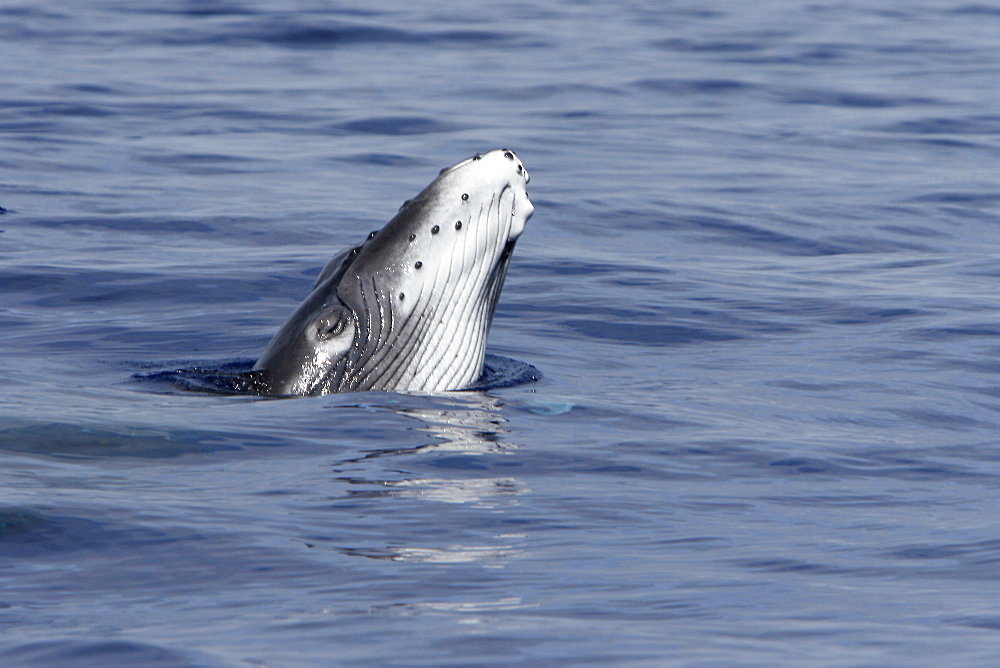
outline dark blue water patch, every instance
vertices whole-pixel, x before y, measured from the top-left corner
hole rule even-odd
[[[931,315],[932,311],[909,308],[893,308],[889,307],[883,308],[846,306],[827,307],[831,314],[818,318],[818,322],[836,325],[877,325],[902,319]]]
[[[258,14],[258,11],[241,4],[229,2],[221,2],[217,0],[185,0],[187,1],[172,4],[168,6],[150,7],[137,6],[128,8],[128,10],[140,13],[175,15],[186,16],[196,18],[207,18],[231,16],[250,16]]]
[[[316,229],[302,229],[291,226],[276,225],[275,218],[258,218],[230,215],[216,215],[193,218],[167,214],[161,215],[137,216],[132,209],[122,210],[112,203],[101,216],[81,215],[41,217],[34,215],[20,215],[15,219],[19,226],[26,229],[37,228],[52,228],[72,231],[77,228],[127,232],[130,243],[140,240],[145,244],[156,244],[159,239],[176,236],[211,234],[218,238],[238,238],[240,244],[252,243],[273,247],[279,244],[316,244]],[[81,193],[33,189],[19,189],[18,193],[42,196],[81,196]],[[224,253],[219,266],[232,254]],[[155,236],[157,240],[148,239],[145,235]],[[144,235],[137,238],[131,235]]]
[[[818,89],[788,89],[790,90],[775,91],[775,95],[784,103],[791,104],[842,107],[858,109],[884,109],[925,105],[940,104],[939,100],[927,97],[903,96],[890,96],[871,93],[842,91]]]
[[[958,339],[994,339],[1000,342],[1000,326],[995,323],[985,323],[977,325],[970,324],[962,327],[931,327],[912,330],[908,333],[910,338],[925,341],[950,341]]]
[[[63,102],[65,103],[48,103],[37,106],[32,112],[48,116],[56,115],[61,116],[81,117],[90,118],[103,118],[116,116],[117,112],[106,108],[84,104]]]
[[[929,560],[950,560],[961,559],[965,561],[970,560],[981,567],[986,564],[994,564],[1000,567],[1000,540],[986,540],[972,543],[928,543],[899,546],[883,552],[882,555],[894,559],[922,561]],[[987,574],[983,572],[979,575],[984,578]]]
[[[172,393],[178,391],[241,395],[262,396],[266,394],[266,387],[260,375],[251,371],[256,360],[251,358],[242,358],[228,361],[199,363],[183,362],[171,366],[179,368],[162,369],[150,372],[141,372],[133,374],[132,379],[143,384],[148,390]],[[150,362],[147,366],[157,367],[162,365]]]
[[[87,640],[65,639],[15,645],[0,652],[0,664],[26,667],[73,666],[79,668],[106,668],[110,666],[145,666],[151,668],[174,668],[181,666],[211,665],[211,661],[205,662],[193,654],[181,652],[151,644],[117,639]]]
[[[906,225],[891,225],[879,225],[876,229],[890,234],[942,240],[951,238],[950,234],[927,225],[910,224]],[[901,268],[921,266],[937,262],[930,260],[907,260],[913,264],[901,264],[894,266],[890,264],[883,265],[878,268]],[[908,212],[913,207],[892,207],[883,209],[897,215],[903,213],[915,217],[919,215],[916,211]],[[922,248],[919,250],[932,250]]]
[[[114,214],[103,216],[76,216],[69,218],[33,218],[25,222],[34,227],[61,229],[88,228],[134,232],[161,233],[209,233],[217,231],[214,227],[198,220],[178,218],[156,218]]]
[[[144,163],[161,167],[169,167],[173,171],[186,174],[199,175],[235,174],[253,173],[261,168],[252,168],[253,164],[262,164],[262,161],[244,156],[240,156],[206,153],[181,153],[158,152],[138,156],[138,160]]]
[[[167,392],[197,392],[215,394],[267,396],[268,391],[260,373],[253,371],[254,358],[239,359],[187,365],[183,363],[177,368],[163,369],[151,372],[141,372],[133,375],[133,380],[143,384],[149,389]],[[463,391],[481,392],[518,386],[535,382],[541,379],[542,373],[532,365],[499,355],[486,354],[482,373],[477,381]]]
[[[712,53],[721,54],[744,53],[755,53],[765,50],[770,47],[755,35],[752,39],[742,40],[713,40],[699,41],[683,38],[671,38],[653,42],[652,46],[665,50],[682,53]]]
[[[483,371],[479,379],[469,387],[467,391],[486,391],[523,385],[539,381],[542,377],[542,372],[533,365],[500,355],[485,354]]]
[[[132,283],[143,275],[132,272],[90,271],[57,267],[19,267],[13,270],[0,270],[0,281],[7,296],[21,292],[28,298],[27,302],[39,305],[64,306],[83,296],[77,290],[80,285],[97,286],[104,284],[123,282]]]
[[[988,143],[937,137],[919,137],[914,139],[910,140],[916,144],[938,148],[961,150],[984,150],[992,153],[996,153],[996,148]]]
[[[152,40],[165,46],[213,45],[218,46],[244,46],[265,45],[296,50],[331,49],[364,45],[411,45],[456,46],[472,44],[478,46],[507,44],[513,42],[513,37],[502,32],[485,30],[409,30],[365,23],[341,21],[322,16],[311,17],[307,14],[287,15],[270,12],[248,20],[231,21],[225,24],[212,24],[200,29],[190,27],[159,33]]]
[[[159,5],[152,4],[148,5],[133,3],[126,3],[115,8],[116,11],[126,13],[174,16],[172,15],[188,16],[199,19],[232,16],[258,16],[263,18],[289,16],[293,15],[276,10],[268,9],[262,10],[250,7],[248,3],[238,3],[225,0],[183,0],[179,2]],[[314,8],[303,5],[295,9],[294,16],[298,17],[312,15],[326,17],[333,13],[337,15],[359,18],[376,17],[381,14],[380,10],[357,7],[328,7],[320,4]]]
[[[760,226],[707,215],[690,215],[683,218],[672,218],[661,222],[664,226],[681,231],[692,231],[712,234],[710,241],[743,247],[762,248],[781,255],[800,256],[828,256],[851,253],[876,252],[884,249],[872,249],[872,239],[858,239],[851,243],[836,243],[829,240],[812,239],[770,230]]]
[[[133,527],[115,527],[88,518],[58,513],[43,512],[21,507],[0,508],[0,555],[9,558],[38,559],[48,557],[62,559],[72,552],[103,552],[108,545],[129,546],[154,545],[182,539],[157,530]]]
[[[950,204],[975,206],[980,207],[990,207],[1000,205],[1000,192],[953,191],[949,192],[939,192],[929,193],[911,198],[906,201],[916,203]]]
[[[634,85],[649,90],[666,93],[672,95],[685,95],[696,94],[709,95],[726,94],[755,87],[754,85],[741,81],[730,79],[694,79],[659,78],[655,79],[644,79],[634,82]]]
[[[126,98],[129,94],[128,90],[125,86],[116,87],[104,84],[88,83],[77,83],[73,84],[65,84],[57,86],[56,88],[69,94],[77,94],[94,95],[104,97],[119,97]]]
[[[768,502],[790,507],[819,509],[820,508],[888,508],[909,504],[899,496],[883,494],[863,495],[845,495],[815,495],[773,496],[760,499]]]
[[[24,3],[16,5],[0,7],[0,16],[23,17],[37,19],[64,19],[69,18],[69,15],[62,13],[55,13],[50,6],[44,9],[34,6],[29,3]]]
[[[827,575],[844,574],[852,571],[847,571],[824,564],[799,560],[783,558],[767,558],[765,559],[755,559],[733,560],[732,564],[739,567],[773,573],[797,573],[815,575]]]
[[[995,399],[1000,399],[1000,386],[982,387],[978,387],[964,386],[962,389]],[[1000,372],[999,365],[993,364],[992,374]],[[978,371],[985,372],[981,367]]]
[[[761,318],[757,326],[753,321],[733,321],[747,331],[780,331],[784,333],[801,331],[816,324],[833,325],[879,325],[900,320],[935,315],[933,310],[855,305],[836,300],[816,298],[795,298],[787,297],[777,301],[757,301],[713,299],[730,309],[760,314]],[[795,322],[778,321],[778,315]]]
[[[961,617],[948,620],[950,623],[971,628],[981,629],[993,631],[1000,631],[1000,616],[979,615],[973,616]]]
[[[626,332],[623,342],[640,343],[658,333],[668,336],[662,345],[685,342],[708,341],[728,341],[748,338],[752,335],[770,335],[796,333],[805,330],[807,323],[776,320],[776,310],[781,306],[770,303],[753,303],[721,297],[712,296],[701,298],[689,298],[692,305],[666,306],[624,308],[606,305],[597,300],[574,300],[556,307],[547,302],[535,300],[508,300],[499,305],[497,312],[507,320],[514,321],[522,320],[528,323],[549,322],[551,326],[565,326],[577,333],[592,335],[604,340],[615,340],[617,331]],[[790,308],[786,313],[797,317],[803,315],[798,309]],[[660,285],[660,290],[671,290],[669,283]],[[657,327],[667,327],[659,332]]]
[[[544,112],[549,117],[560,118],[566,113],[573,117],[583,117],[589,115],[604,116],[606,112],[598,109],[592,103],[593,99],[605,97],[619,97],[627,93],[625,88],[612,85],[599,85],[574,81],[570,83],[550,83],[529,85],[503,90],[502,95],[505,99],[523,102],[531,101],[552,100],[560,102],[558,110]],[[476,98],[497,96],[498,91],[496,87],[491,88],[486,86],[466,91]],[[585,108],[570,111],[566,109],[571,100],[582,98],[581,103],[574,104]]]
[[[1000,18],[1000,8],[995,5],[977,4],[968,4],[947,10],[946,13],[954,15],[965,16]]]
[[[785,458],[771,461],[767,465],[773,468],[778,468],[785,472],[793,472],[797,474],[830,474],[839,473],[839,467],[833,466],[828,462],[817,458],[797,457]]]
[[[653,47],[674,52],[697,54],[698,56],[746,66],[775,65],[791,65],[800,68],[806,66],[827,67],[844,63],[851,58],[858,58],[859,50],[855,44],[835,42],[810,42],[806,44],[796,44],[789,41],[790,35],[789,31],[762,30],[753,32],[743,32],[739,35],[745,39],[719,40],[706,39],[702,41],[679,38],[672,38],[651,43]]]
[[[257,42],[289,48],[331,48],[342,46],[360,44],[414,43],[422,41],[418,35],[401,30],[374,26],[342,25],[328,24],[324,25],[288,22],[283,25],[268,26],[259,24],[247,25],[244,32],[235,34],[219,34],[211,40],[223,43]]]
[[[561,276],[565,277],[582,276],[614,276],[626,271],[632,274],[666,277],[675,272],[658,267],[645,267],[633,264],[624,267],[620,264],[590,260],[583,256],[578,259],[569,260],[553,258],[542,261],[533,260],[529,258],[517,258],[515,261],[518,267],[524,268],[525,273],[535,276]]]
[[[357,162],[379,166],[398,167],[415,167],[421,165],[421,162],[409,156],[396,154],[378,153],[363,153],[346,156],[344,160],[352,163]]]
[[[559,321],[560,326],[589,338],[612,341],[624,344],[634,344],[657,347],[699,343],[735,341],[744,338],[733,333],[685,326],[650,323],[609,322],[604,319],[593,320],[580,318],[571,318]]]
[[[59,143],[58,139],[53,141],[49,135],[65,134],[65,126],[54,120],[15,120],[0,121],[0,133],[17,135],[16,140],[27,142],[31,141]]]
[[[16,328],[17,329],[29,328],[34,329],[37,325],[33,317],[26,314],[11,315],[7,309],[0,307],[0,329],[9,332]]]
[[[400,136],[455,132],[461,129],[458,125],[446,123],[428,118],[418,117],[393,116],[389,117],[374,117],[361,119],[332,126],[337,130],[355,133],[374,134],[390,136]]]
[[[996,427],[975,418],[959,414],[927,409],[891,409],[887,411],[897,415],[911,422],[940,430],[949,430],[966,431],[974,429]]]
[[[6,507],[0,509],[0,550],[4,549],[10,540],[20,540],[21,535],[30,533],[37,527],[43,526],[49,522],[48,518],[42,514],[25,508]]]
[[[996,260],[990,259],[990,260],[978,262],[977,264],[961,272],[964,275],[981,277],[1000,278],[1000,259]]]
[[[486,471],[490,470],[490,466],[480,457],[475,453],[467,454],[451,454],[433,457],[424,462],[424,466],[430,469],[441,469],[451,471]]]
[[[170,458],[186,454],[215,452],[240,449],[241,445],[234,442],[233,436],[219,432],[178,428],[174,429],[137,428],[126,425],[109,425],[93,426],[53,422],[46,422],[0,430],[0,450],[62,458],[94,458],[117,457],[152,459]]]
[[[861,451],[850,453],[850,461],[857,463],[859,470],[868,475],[905,480],[935,480],[974,481],[992,485],[997,477],[983,469],[962,463],[955,458],[962,453],[950,446],[937,457],[925,451],[915,454],[905,449],[893,448],[867,448]],[[904,419],[909,417],[904,411],[886,411],[901,415]],[[976,458],[969,458],[971,463]]]
[[[825,44],[816,44],[809,47],[796,54],[794,58],[789,59],[800,65],[809,64],[833,64],[839,61],[845,61],[852,52],[852,47],[846,44],[829,43]]]
[[[924,135],[979,135],[990,136],[1000,134],[1000,115],[974,115],[961,118],[947,117],[931,117],[901,121],[879,127],[880,131],[892,133],[908,133]]]
[[[116,116],[119,112],[105,107],[74,102],[57,102],[8,99],[0,102],[0,109],[21,115],[32,120],[42,117],[54,116],[77,117],[97,119]]]
[[[822,383],[814,382],[805,382],[794,380],[775,380],[762,383],[767,386],[788,389],[798,392],[819,393],[840,392],[844,390],[862,386],[862,383],[847,383],[834,381]]]
[[[922,452],[920,457],[914,457],[908,451],[897,449],[886,450],[876,449],[845,453],[839,453],[835,456],[787,456],[788,451],[804,451],[808,446],[792,443],[783,444],[781,452],[774,452],[774,441],[755,441],[735,439],[713,440],[699,441],[704,450],[674,454],[708,460],[714,466],[726,466],[734,478],[758,477],[773,478],[777,475],[798,478],[802,477],[843,481],[859,478],[871,478],[910,481],[974,481],[985,484],[994,484],[995,476],[981,472],[975,467],[947,460],[945,456],[933,458]],[[880,426],[872,421],[872,427]]]
[[[289,134],[313,134],[317,126],[329,119],[327,114],[312,114],[299,111],[269,112],[255,107],[224,107],[204,108],[191,106],[165,110],[165,114],[174,119],[204,119],[209,118],[245,121],[225,130],[229,133],[255,133],[280,131]],[[246,124],[253,124],[253,129],[246,128]]]
[[[170,277],[157,274],[120,271],[86,270],[77,268],[47,267],[21,268],[11,271],[0,271],[0,279],[8,296],[15,294],[22,295],[19,303],[51,308],[79,305],[108,304],[139,304],[146,315],[155,309],[154,304],[172,303],[193,306],[197,304],[229,304],[236,300],[256,302],[261,300],[261,294],[281,294],[281,281],[259,278],[252,282],[215,276]]]

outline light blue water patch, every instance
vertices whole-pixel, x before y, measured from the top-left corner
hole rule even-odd
[[[0,7],[0,245],[0,663],[16,665],[196,665],[769,664],[991,665],[999,652],[1000,362],[1000,186],[999,13],[969,2],[684,4],[543,2],[482,9],[468,4],[379,2],[354,9],[307,1],[144,3],[86,0],[43,7],[25,3]],[[538,368],[538,382],[431,396],[377,393],[280,400],[156,389],[131,377],[172,365],[254,360],[332,256],[379,227],[443,168],[475,153],[505,146],[515,149],[530,172],[535,214],[518,243],[489,340],[489,353]]]

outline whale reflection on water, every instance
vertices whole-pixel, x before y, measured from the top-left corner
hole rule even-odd
[[[483,394],[470,392],[431,397],[384,395],[390,402],[385,408],[413,420],[412,431],[429,436],[429,441],[416,446],[372,450],[361,456],[343,460],[334,469],[339,475],[333,480],[347,488],[336,500],[349,504],[361,503],[371,512],[385,512],[383,504],[398,501],[424,502],[435,505],[460,506],[487,513],[494,522],[518,506],[517,498],[531,491],[524,482],[512,475],[492,476],[479,474],[490,467],[466,461],[468,465],[447,467],[451,477],[408,475],[407,460],[418,464],[423,457],[452,458],[457,456],[482,457],[506,457],[519,448],[510,441],[500,399]],[[392,561],[432,563],[455,563],[478,562],[496,565],[520,554],[524,547],[524,534],[506,532],[494,534],[492,541],[471,543],[448,541],[438,545],[425,543],[427,534],[422,532],[420,544],[408,544],[404,534],[393,534],[380,544],[371,544],[372,536],[366,532],[364,539],[367,545],[333,545],[333,549],[345,555]],[[435,511],[428,513],[428,523],[434,523]]]

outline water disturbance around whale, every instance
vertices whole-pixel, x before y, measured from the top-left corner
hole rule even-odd
[[[530,176],[514,152],[504,149],[476,155],[444,170],[417,197],[404,203],[399,211],[380,231],[372,232],[364,243],[334,256],[320,274],[312,290],[268,344],[252,371],[254,387],[264,395],[313,395],[366,390],[435,392],[468,388],[482,374],[486,341],[513,249],[534,209],[525,190]]]

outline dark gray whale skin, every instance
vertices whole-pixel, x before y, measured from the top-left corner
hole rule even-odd
[[[381,230],[372,233],[365,242],[334,257],[322,271],[311,292],[271,340],[250,373],[257,393],[271,395],[313,395],[366,390],[436,392],[469,388],[482,376],[486,340],[513,249],[534,209],[525,190],[529,175],[514,152],[501,149],[474,156],[444,170],[416,198],[409,200]]]

